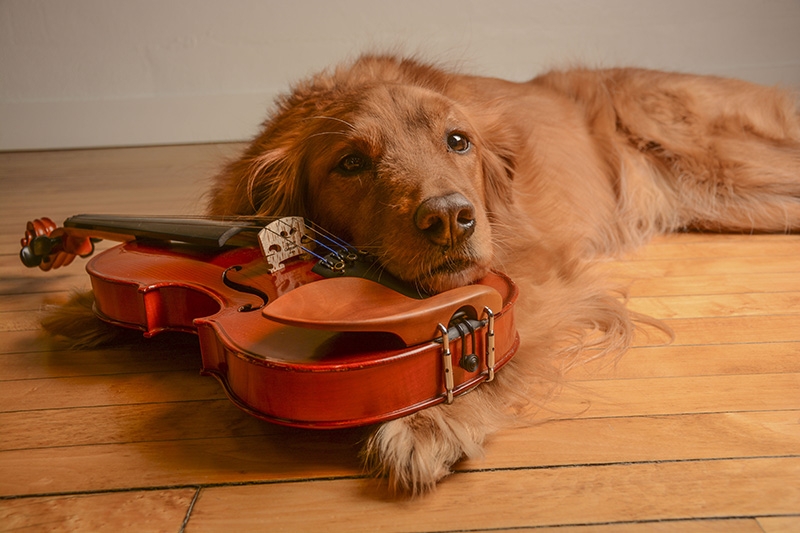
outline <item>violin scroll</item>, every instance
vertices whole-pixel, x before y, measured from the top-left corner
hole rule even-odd
[[[27,222],[26,230],[21,242],[20,258],[23,264],[28,267],[39,267],[43,272],[69,265],[76,256],[87,257],[94,252],[94,241],[88,237],[73,235],[58,226],[50,219],[46,217]]]

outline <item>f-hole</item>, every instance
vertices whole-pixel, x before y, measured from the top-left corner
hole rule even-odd
[[[234,265],[224,270],[222,274],[223,283],[228,287],[237,291],[254,295],[261,299],[262,303],[258,306],[254,306],[251,304],[242,305],[238,310],[240,312],[249,312],[261,309],[269,302],[269,296],[257,288],[236,282],[228,278],[228,272],[232,270],[239,272],[243,267],[239,265]]]

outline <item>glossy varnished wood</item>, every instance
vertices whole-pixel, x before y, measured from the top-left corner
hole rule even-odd
[[[60,220],[78,212],[162,214],[190,214],[202,211],[203,191],[214,168],[239,148],[235,144],[0,155],[0,530],[145,531],[423,531],[482,530],[583,532],[702,531],[765,532],[800,531],[800,237],[779,235],[748,236],[689,234],[663,237],[638,252],[608,265],[609,274],[629,284],[631,308],[663,319],[675,332],[675,341],[665,346],[663,334],[643,328],[633,349],[620,359],[595,361],[568,373],[557,395],[537,412],[539,424],[498,433],[488,444],[485,459],[460,462],[455,473],[432,494],[412,501],[391,500],[380,483],[362,476],[356,456],[365,430],[314,431],[277,427],[244,415],[232,405],[214,380],[199,376],[200,360],[195,340],[178,338],[109,349],[71,352],[39,335],[36,324],[42,305],[63,300],[72,288],[88,287],[88,278],[79,265],[49,274],[22,268],[16,256],[25,221],[44,215]]]

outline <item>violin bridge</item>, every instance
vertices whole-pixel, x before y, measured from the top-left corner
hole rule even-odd
[[[285,217],[274,221],[267,225],[258,234],[259,245],[268,265],[268,273],[273,273],[284,268],[283,262],[291,258],[299,256],[309,251],[304,245],[308,236],[303,217]]]

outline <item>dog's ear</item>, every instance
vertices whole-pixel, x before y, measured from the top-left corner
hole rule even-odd
[[[302,181],[301,151],[282,146],[263,148],[267,144],[258,139],[250,145],[243,155],[228,165],[216,178],[209,204],[209,212],[213,215],[236,215],[303,216],[300,179]]]
[[[484,135],[481,141],[481,154],[484,177],[484,186],[487,205],[487,209],[491,212],[508,209],[512,202],[513,195],[512,184],[516,170],[516,155],[513,149],[514,143],[508,136],[491,137],[491,133],[488,135]]]
[[[304,162],[308,147],[308,139],[314,136],[319,123],[308,119],[324,114],[320,109],[328,109],[336,100],[331,96],[336,85],[330,76],[324,73],[293,87],[291,92],[278,98],[276,102],[276,109],[271,118],[264,122],[260,135],[256,137],[241,156],[232,162],[217,176],[211,192],[209,210],[211,215],[226,215],[307,216],[304,192],[306,188]]]

